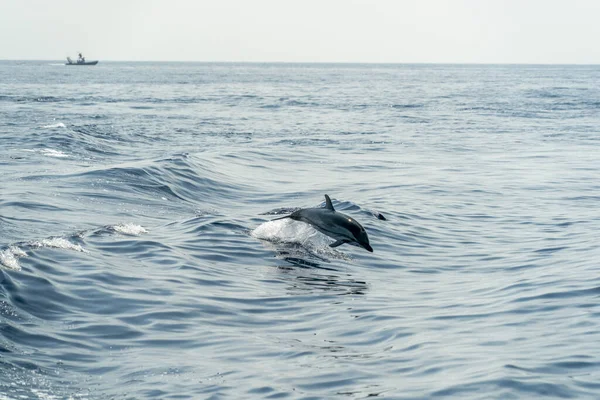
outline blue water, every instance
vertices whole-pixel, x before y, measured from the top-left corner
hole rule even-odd
[[[600,66],[516,66],[121,63],[100,62],[96,67],[67,67],[58,62],[3,62],[0,70],[0,399],[247,399],[264,398],[315,399],[332,398],[451,399],[600,398],[600,210]],[[347,245],[330,249],[331,240],[301,222],[270,220],[296,207],[323,207],[326,192],[336,208],[360,221],[367,231],[375,253]]]

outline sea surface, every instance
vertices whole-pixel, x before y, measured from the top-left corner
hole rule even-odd
[[[101,62],[96,67],[69,67],[58,61],[0,61],[0,399],[481,399],[600,398],[600,66],[161,63]],[[352,246],[328,247],[334,241],[303,223],[286,219],[269,222],[300,207],[322,207],[327,193],[337,210],[357,219],[367,230],[374,253]]]

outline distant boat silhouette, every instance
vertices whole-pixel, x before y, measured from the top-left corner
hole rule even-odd
[[[73,62],[71,58],[67,56],[67,63],[64,65],[95,65],[99,62],[97,60],[91,61],[86,61],[84,56],[83,56],[81,52],[78,53],[78,58],[76,62]]]

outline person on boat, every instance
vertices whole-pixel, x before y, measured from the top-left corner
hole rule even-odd
[[[85,63],[85,59],[82,55],[82,53],[80,53],[78,54],[78,58],[77,62],[80,63]]]

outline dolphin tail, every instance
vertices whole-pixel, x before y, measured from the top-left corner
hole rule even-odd
[[[329,247],[334,248],[339,246],[348,242],[348,241],[344,239],[340,239],[330,244]]]

